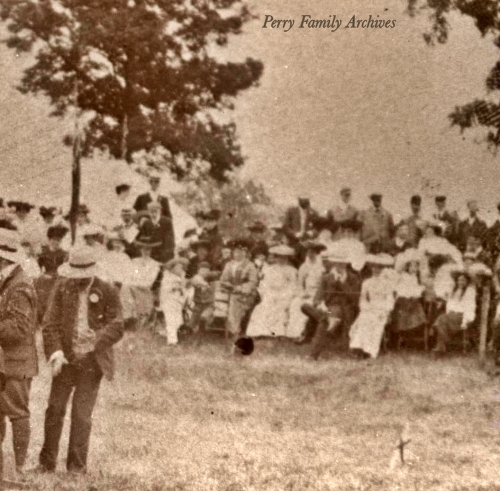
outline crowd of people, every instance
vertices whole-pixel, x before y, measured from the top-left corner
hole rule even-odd
[[[281,224],[266,224],[262,221],[243,224],[248,232],[239,237],[225,238],[219,230],[220,211],[215,208],[196,212],[196,227],[175,238],[169,199],[158,193],[161,176],[151,173],[149,191],[134,198],[128,183],[117,185],[112,221],[103,225],[84,203],[78,209],[74,239],[70,238],[69,216],[49,205],[36,208],[32,204],[14,200],[0,205],[0,391],[0,438],[5,438],[6,418],[12,423],[16,468],[22,476],[30,439],[29,396],[31,381],[38,371],[35,336],[38,329],[42,332],[44,349],[53,377],[45,419],[45,439],[39,458],[39,472],[52,472],[55,468],[66,407],[73,391],[67,470],[85,473],[93,410],[102,377],[111,378],[114,370],[112,348],[126,330],[151,329],[169,345],[178,345],[180,331],[195,345],[202,343],[207,329],[223,330],[237,354],[251,354],[256,338],[288,338],[307,347],[308,358],[317,360],[331,341],[358,359],[378,357],[381,347],[398,349],[402,344],[420,342],[441,357],[456,337],[464,348],[473,345],[480,318],[487,325],[490,346],[497,354],[500,341],[496,333],[500,322],[500,218],[490,228],[479,218],[477,201],[468,202],[469,217],[461,221],[456,213],[446,209],[446,196],[436,196],[433,217],[422,218],[420,196],[410,197],[410,215],[395,225],[392,214],[383,207],[381,194],[370,195],[372,207],[360,211],[351,204],[351,189],[341,189],[339,205],[321,216],[307,198],[299,197],[297,206],[289,207]],[[485,310],[482,300],[490,293],[489,308]]]

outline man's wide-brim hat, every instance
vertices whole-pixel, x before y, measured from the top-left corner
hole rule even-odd
[[[4,228],[0,228],[0,257],[12,262],[16,263],[20,263],[24,260],[24,256],[22,251],[20,234],[17,231]]]
[[[21,201],[9,201],[7,204],[9,208],[14,208],[16,212],[28,212],[32,209],[36,207],[35,206],[29,203]]]
[[[41,206],[39,210],[39,214],[44,218],[53,217],[55,216],[57,211],[56,207],[49,207]]]
[[[378,193],[373,193],[368,197],[373,201],[381,201],[382,197],[382,194]]]
[[[188,267],[189,263],[189,259],[181,257],[177,257],[172,259],[165,264],[165,268],[169,270],[172,270],[175,266],[180,265],[181,265],[184,270]]]
[[[200,247],[209,249],[210,247],[210,241],[202,239],[200,240],[192,241],[190,245],[192,249],[195,249],[200,248]]]
[[[331,263],[348,264],[351,262],[349,255],[344,251],[334,245],[327,248],[321,252],[321,257],[323,260]]]
[[[58,268],[58,274],[63,277],[67,278],[78,279],[90,278],[95,276],[98,274],[97,257],[95,249],[89,246],[78,246],[70,249],[68,262],[65,263]]]

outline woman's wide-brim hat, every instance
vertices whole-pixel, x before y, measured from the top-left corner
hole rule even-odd
[[[394,258],[388,254],[384,253],[378,254],[367,254],[365,258],[366,264],[372,265],[376,265],[384,267],[390,267],[394,265]]]
[[[25,258],[24,253],[22,249],[21,242],[21,236],[17,231],[4,228],[0,228],[0,257],[12,262],[17,263],[23,262]]]
[[[337,247],[330,246],[321,252],[321,256],[322,260],[331,263],[346,264],[350,264],[351,260],[350,256],[344,251]]]
[[[165,268],[168,270],[172,270],[175,266],[180,265],[185,271],[189,264],[189,260],[186,258],[181,257],[177,257],[172,259],[165,264]]]
[[[269,254],[275,255],[276,256],[287,257],[291,257],[295,256],[296,253],[294,249],[288,246],[284,245],[276,245],[278,246],[274,246],[269,249]]]
[[[89,246],[77,246],[70,249],[68,262],[61,265],[58,269],[58,274],[63,277],[74,279],[82,279],[94,277],[98,274],[97,257],[95,249]]]

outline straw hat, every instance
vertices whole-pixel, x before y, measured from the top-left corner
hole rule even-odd
[[[321,254],[321,258],[325,261],[332,263],[336,263],[347,264],[351,262],[350,256],[339,248],[327,247]]]
[[[276,256],[290,257],[295,255],[295,250],[285,245],[279,245],[272,247],[269,249],[269,253]]]
[[[98,272],[97,264],[97,257],[95,249],[89,246],[78,246],[70,249],[69,254],[69,260],[58,268],[58,274],[63,277],[75,279],[79,279],[90,278],[96,276]]]

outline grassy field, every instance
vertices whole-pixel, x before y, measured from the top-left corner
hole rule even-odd
[[[78,478],[67,476],[64,470],[67,432],[63,437],[58,474],[36,477],[32,489],[104,491],[109,490],[223,490],[227,491],[250,490],[500,490],[500,380],[490,378],[478,369],[475,357],[456,356],[437,361],[422,353],[387,354],[374,361],[355,361],[336,353],[328,361],[310,362],[303,359],[306,348],[282,342],[259,342],[251,358],[234,358],[227,354],[222,343],[215,339],[198,348],[187,346],[169,347],[161,345],[147,333],[128,334],[117,348],[118,373],[115,382],[103,382],[94,420],[88,476]],[[32,405],[34,431],[29,465],[35,465],[43,436],[43,420],[50,380],[44,365],[41,374],[34,383]],[[393,457],[402,427],[409,424],[409,442],[406,453],[406,466]]]

